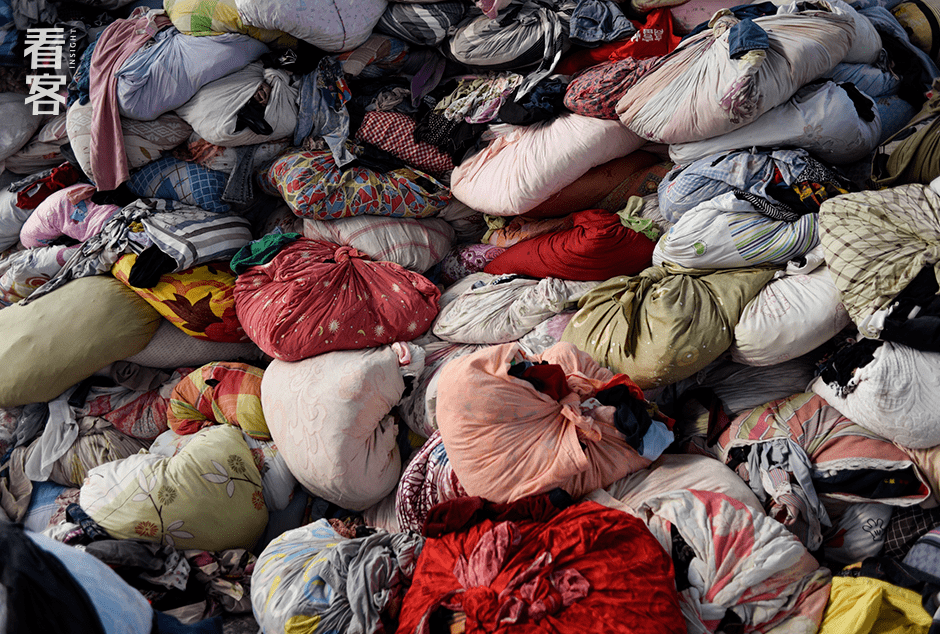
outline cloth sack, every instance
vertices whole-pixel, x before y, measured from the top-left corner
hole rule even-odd
[[[285,361],[296,361],[334,350],[353,350],[413,339],[426,331],[436,315],[440,291],[426,278],[390,262],[372,262],[362,253],[350,247],[300,238],[285,247],[267,264],[252,266],[237,277],[235,289],[236,313],[250,339],[269,355]]]
[[[937,252],[940,235],[940,194],[928,186],[913,183],[896,186],[888,189],[848,193],[823,202],[819,210],[820,239],[825,252],[826,263],[841,294],[845,308],[863,336],[877,338],[880,333],[877,316],[887,310],[898,294],[926,267],[932,267],[940,277]]]
[[[450,249],[454,236],[454,230],[445,220],[438,218],[417,219],[407,218],[385,218],[374,216],[360,216],[323,221],[312,218],[303,218],[303,236],[312,239],[352,247],[366,254],[374,261],[385,261],[392,262],[414,272],[423,273],[442,260]]]
[[[730,349],[731,358],[736,362],[752,365],[771,366],[796,358],[819,347],[842,331],[851,321],[841,301],[841,296],[822,258],[822,248],[817,246],[808,256],[804,265],[791,261],[785,271],[779,272],[744,309],[734,331],[734,342]]]
[[[237,317],[235,302],[235,276],[226,264],[210,264],[197,266],[177,273],[163,274],[152,288],[139,288],[130,285],[129,277],[137,258],[133,253],[120,258],[112,268],[112,274],[151,305],[160,315],[191,338],[207,341],[227,343],[246,343],[250,341]]]
[[[442,368],[438,388],[437,415],[438,426],[454,472],[467,492],[497,502],[510,502],[559,487],[577,499],[596,488],[608,486],[629,473],[647,467],[651,461],[639,455],[613,423],[611,406],[602,406],[592,411],[582,411],[579,404],[593,395],[615,376],[569,343],[562,342],[530,360],[535,363],[542,361],[562,367],[570,392],[560,400],[536,389],[529,381],[509,375],[510,362],[522,352],[517,343],[496,345],[450,361]]]
[[[240,429],[226,425],[205,428],[178,454],[172,457],[141,453],[101,465],[90,471],[81,488],[78,505],[113,538],[138,540],[168,545],[175,548],[219,551],[231,548],[252,548],[268,522],[268,512],[262,491],[261,477]]]
[[[362,215],[374,215],[421,218],[436,215],[450,200],[450,192],[446,186],[427,174],[408,168],[401,168],[382,173],[362,167],[337,168],[331,152],[315,152],[299,151],[283,155],[275,161],[260,175],[259,184],[267,193],[283,198],[297,216],[327,220]]]
[[[139,121],[125,118],[121,118],[121,128],[129,169],[137,169],[160,158],[164,152],[177,146],[188,138],[192,131],[191,126],[174,112],[168,112],[151,121]],[[82,171],[94,184],[96,180],[91,161],[91,130],[94,113],[94,108],[90,102],[84,105],[77,101],[68,108],[66,115],[66,125],[70,146]]]
[[[731,346],[734,329],[744,308],[773,277],[774,270],[759,268],[712,270],[686,269],[667,263],[646,269],[637,276],[619,276],[602,283],[584,295],[578,303],[579,311],[564,330],[563,340],[574,344],[604,366],[628,375],[643,389],[664,386],[695,374],[716,359]]]
[[[636,274],[650,265],[655,244],[650,238],[630,228],[629,216],[612,213],[597,209],[579,211],[571,215],[571,228],[528,239],[510,247],[486,266],[483,271],[493,274],[517,274],[538,278],[550,277],[570,280],[603,281],[615,276]]]
[[[923,449],[940,445],[940,417],[938,413],[940,395],[937,368],[940,363],[940,353],[919,351],[903,345],[885,342],[876,349],[872,361],[855,370],[847,389],[840,389],[839,385],[826,383],[820,376],[809,387],[852,421],[906,448]]]
[[[296,362],[273,361],[264,372],[261,388],[261,404],[272,438],[279,448],[291,472],[307,491],[349,510],[363,510],[377,503],[394,490],[401,473],[401,456],[396,440],[398,426],[390,412],[405,391],[399,356],[390,345],[372,349],[330,352]]]
[[[177,114],[190,124],[196,134],[209,143],[224,147],[235,147],[258,144],[291,137],[298,122],[298,90],[290,85],[290,76],[285,70],[265,68],[260,62],[254,62],[202,86],[190,99],[176,108]],[[255,95],[263,85],[271,89],[263,108],[264,119],[272,130],[269,134],[259,134],[247,128],[238,131],[237,123],[238,113]]]
[[[550,120],[527,126],[515,126],[491,141],[484,149],[461,163],[451,174],[451,186],[454,197],[478,211],[497,216],[520,215],[533,209],[596,166],[632,153],[643,145],[643,140],[617,121],[608,121],[565,112]]]
[[[853,18],[824,8],[814,8],[793,13],[776,14],[742,21],[728,11],[719,11],[709,22],[708,28],[684,40],[674,52],[660,59],[659,64],[636,83],[616,105],[622,123],[644,139],[667,144],[692,142],[719,136],[749,124],[765,112],[785,102],[802,86],[824,75],[845,59],[852,46],[856,31]],[[731,47],[731,38],[745,29],[766,33],[766,48],[747,49],[751,43],[744,33],[740,38],[744,43],[740,51]],[[731,53],[741,53],[740,59]]]
[[[434,335],[446,341],[469,344],[485,344],[506,343],[517,340],[542,322],[576,303],[596,283],[563,280],[555,278],[533,279],[516,276],[498,276],[482,273],[469,276],[448,289],[445,294],[456,295],[451,302],[442,296],[440,311],[431,328]]]
[[[818,214],[806,213],[793,222],[775,219],[759,211],[752,202],[731,191],[686,211],[656,244],[652,254],[652,263],[657,266],[669,262],[690,268],[711,269],[733,268],[764,265],[784,265],[791,260],[802,257],[819,244]]]
[[[27,305],[16,304],[0,310],[0,329],[5,334],[0,340],[0,407],[50,401],[72,386],[113,362],[139,352],[146,346],[159,324],[159,315],[143,300],[111,276],[94,276],[74,280]]]
[[[207,426],[215,424],[224,424],[236,426],[253,438],[260,440],[271,440],[261,405],[261,385],[263,369],[238,362],[212,362],[199,368],[182,378],[173,389],[167,414],[168,427],[179,434],[192,434]]]
[[[241,69],[268,52],[268,46],[256,39],[245,34],[233,33],[196,37],[183,34],[176,28],[170,27],[155,34],[151,45],[143,47],[129,57],[115,74],[118,109],[122,117],[146,121],[155,119],[167,112],[176,110],[191,99],[203,86]]]
[[[851,85],[827,81],[803,86],[786,102],[767,111],[751,123],[715,138],[692,142],[671,144],[669,148],[670,159],[677,164],[685,165],[704,157],[724,151],[757,147],[794,147],[804,149],[829,165],[844,165],[868,158],[881,141],[882,127],[880,112],[874,100]]]
[[[371,34],[374,27],[387,7],[386,0],[365,0],[354,4],[340,5],[323,1],[309,3],[302,0],[293,0],[286,2],[279,0],[235,0],[235,6],[242,21],[246,26],[285,32],[322,50],[333,53],[353,50],[365,42]]]
[[[90,199],[96,190],[92,185],[76,184],[53,193],[41,202],[25,222],[20,232],[20,241],[25,247],[32,248],[49,245],[58,238],[67,237],[82,242],[99,232],[106,221],[120,208],[115,204],[96,204]]]
[[[320,519],[304,526],[285,531],[266,546],[259,557],[252,574],[251,599],[254,615],[264,630],[274,632],[305,631],[370,632],[384,630],[383,623],[393,620],[411,578],[425,538],[413,533],[389,533],[381,531],[367,537],[345,538],[334,530],[327,519]]]

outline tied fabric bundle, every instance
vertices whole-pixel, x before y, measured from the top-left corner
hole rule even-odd
[[[511,373],[512,361],[522,354],[518,343],[495,345],[450,361],[441,371],[438,387],[437,414],[439,429],[455,474],[469,495],[480,496],[496,502],[510,502],[558,487],[578,498],[597,488],[607,486],[630,473],[646,467],[652,462],[631,445],[617,423],[617,406],[605,406],[596,396],[615,380],[629,382],[629,377],[618,377],[572,345],[562,342],[537,355],[524,359],[535,364],[546,361],[549,366],[559,366],[564,375],[562,382],[538,372],[537,384]],[[538,365],[536,369],[547,373],[551,368]],[[550,388],[546,393],[537,387]]]
[[[572,228],[531,238],[509,247],[506,252],[498,256],[484,268],[484,272],[498,275],[512,273],[541,278],[550,277],[572,280],[603,281],[619,275],[635,275],[650,265],[655,243],[647,237],[624,225],[619,215],[599,209],[590,209],[571,214]]]
[[[249,267],[237,278],[235,290],[236,311],[240,322],[251,339],[267,354],[284,361],[297,361],[330,351],[363,349],[416,338],[428,329],[437,313],[440,291],[426,278],[390,262],[373,262],[363,253],[353,248],[299,237],[264,264]]]
[[[167,412],[168,426],[179,434],[192,434],[207,426],[214,424],[226,424],[238,427],[252,438],[269,441],[271,436],[267,426],[261,404],[261,385],[263,369],[237,362],[212,362],[197,369],[186,376],[174,387]]]

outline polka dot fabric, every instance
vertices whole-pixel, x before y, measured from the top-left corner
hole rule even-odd
[[[373,262],[363,253],[351,247],[302,238],[284,247],[269,263],[250,267],[238,277],[235,289],[236,310],[240,321],[251,339],[267,354],[284,361],[297,361],[330,351],[363,349],[416,338],[428,330],[438,311],[439,290],[426,278],[391,262]]]

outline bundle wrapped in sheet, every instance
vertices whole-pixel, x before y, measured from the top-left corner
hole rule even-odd
[[[739,415],[721,435],[716,446],[720,458],[735,468],[760,498],[770,516],[777,518],[812,551],[823,545],[823,528],[832,525],[828,503],[877,503],[898,506],[912,506],[923,502],[930,494],[930,489],[911,459],[901,449],[882,437],[847,418],[817,394],[801,392],[786,399],[776,400]]]
[[[549,631],[567,634],[584,631],[586,623],[601,623],[605,631],[621,634],[678,634],[686,631],[669,556],[637,517],[587,500],[559,510],[543,494],[508,504],[489,504],[478,498],[460,498],[435,507],[424,531],[428,537],[421,552],[411,586],[404,599],[397,632],[415,634],[428,631],[427,624],[433,614],[445,607],[465,614],[467,631]]]
[[[615,276],[636,274],[650,265],[655,241],[631,227],[631,217],[626,213],[617,214],[598,209],[589,209],[571,214],[572,227],[525,240],[510,247],[486,266],[483,271],[493,274],[518,274],[538,278],[550,277],[570,280],[603,281]]]
[[[251,437],[261,440],[270,440],[271,436],[266,424],[261,404],[261,387],[263,372],[260,368],[237,362],[211,362],[186,375],[173,389],[167,416],[169,428],[180,434],[192,434],[204,427],[216,424],[226,424],[238,427]]]
[[[240,429],[227,425],[218,425],[201,430],[191,442],[172,458],[143,452],[96,467],[89,472],[81,488],[79,503],[83,510],[114,538],[138,539],[183,549],[191,548],[214,551],[240,547],[251,548],[262,533],[268,521],[268,512],[262,491],[261,477]]]
[[[389,533],[381,531],[367,537],[345,538],[334,530],[326,518],[315,522],[284,532],[267,545],[259,557],[252,576],[251,599],[254,615],[261,627],[268,632],[311,632],[319,630],[337,632],[385,632],[384,623],[393,624],[401,601],[407,589],[425,538],[413,533]]]
[[[614,381],[632,384],[628,377],[616,376],[570,344],[563,342],[527,360],[516,343],[493,346],[449,362],[442,370],[438,388],[437,416],[439,428],[452,468],[467,492],[497,502],[511,501],[560,487],[576,498],[649,465],[652,459],[643,456],[613,421],[614,406],[600,404],[592,410],[582,404]],[[510,373],[514,361],[535,363],[533,373],[549,375],[536,384],[513,375],[526,368],[524,364]],[[655,452],[656,441],[646,445],[644,435],[641,445]],[[641,429],[629,429],[633,436],[642,435]]]
[[[434,335],[444,340],[456,343],[479,344],[505,343],[519,339],[543,321],[572,306],[588,291],[595,286],[596,282],[581,282],[550,278],[538,280],[512,275],[501,276],[479,273],[463,279],[447,290],[447,294],[458,294],[451,302],[442,301],[442,307],[431,329]]]
[[[880,142],[882,133],[881,115],[873,99],[850,84],[838,84],[833,81],[811,82],[800,88],[790,99],[766,112],[749,124],[716,137],[698,141],[670,144],[668,157],[678,164],[686,164],[712,154],[730,150],[757,147],[793,147],[805,149],[821,160],[833,165],[849,164],[867,158]]]
[[[53,193],[42,201],[24,223],[20,232],[20,241],[25,247],[32,248],[49,245],[60,238],[67,237],[81,242],[98,233],[106,221],[121,208],[116,205],[110,204],[97,204],[91,199],[96,190],[92,185],[76,184]]]
[[[364,254],[350,247],[301,238],[284,247],[266,263],[250,266],[238,276],[235,288],[235,299],[238,318],[251,339],[270,356],[286,361],[296,361],[329,351],[367,348],[417,337],[427,330],[437,313],[437,301],[441,293],[428,279],[390,262],[373,262]]]
[[[617,372],[625,373],[644,389],[667,385],[695,374],[717,358],[731,346],[734,329],[744,308],[774,276],[774,269],[750,268],[719,270],[694,270],[667,263],[662,266],[648,268],[635,277],[619,276],[600,284],[581,298],[578,312],[565,329],[563,339],[588,353],[599,363]]]
[[[786,270],[778,273],[744,309],[734,331],[735,340],[730,349],[732,359],[738,362],[753,365],[774,365],[798,357],[815,349],[836,335],[852,322],[841,302],[841,296],[822,258],[822,247],[817,245],[802,261],[789,261]]]
[[[888,341],[878,346],[873,352],[870,360],[856,368],[847,382],[835,380],[827,382],[824,374],[816,379],[809,388],[855,423],[904,447],[923,450],[940,444],[940,353],[920,351],[910,347]]]
[[[224,147],[234,147],[257,144],[291,137],[297,124],[298,91],[290,85],[290,77],[287,71],[263,67],[261,63],[253,63],[204,85],[187,101],[176,108],[176,112],[191,125],[194,131],[207,142]],[[250,103],[259,91],[265,91],[265,101],[259,110],[270,131],[239,127],[238,112]]]
[[[882,190],[871,190],[846,194],[824,202],[819,211],[820,235],[827,264],[840,291],[846,309],[864,337],[878,338],[881,332],[878,315],[883,315],[895,299],[924,268],[933,269],[935,277],[940,275],[940,267],[936,253],[940,239],[940,194],[931,187],[921,184],[913,183]]]
[[[830,72],[836,65],[846,59],[856,37],[855,21],[851,15],[830,10],[828,3],[819,8],[787,12],[750,19],[740,20],[727,10],[717,12],[705,30],[684,40],[676,50],[661,59],[659,64],[640,79],[616,105],[622,123],[644,139],[667,144],[692,142],[719,136],[749,124],[764,113],[786,101],[805,84]]]
[[[340,5],[331,2],[321,1],[309,3],[304,0],[293,0],[289,2],[270,0],[234,0],[239,17],[245,26],[284,32],[307,42],[324,51],[335,53],[354,49],[366,41],[387,7],[386,0],[367,0],[363,2]]]
[[[731,191],[686,211],[656,244],[652,254],[652,263],[657,266],[668,262],[689,268],[710,269],[726,269],[764,265],[783,265],[806,254],[819,244],[818,214],[806,212],[794,221],[781,220],[763,213],[750,200]]]
[[[391,170],[383,173],[360,166],[338,168],[331,153],[322,151],[310,152],[301,150],[282,155],[260,174],[259,183],[269,194],[282,197],[296,215],[326,220],[362,215],[423,218],[437,215],[450,199],[450,192],[446,186],[429,175],[407,167]]]
[[[115,89],[120,115],[129,119],[151,121],[184,105],[207,84],[240,70],[268,52],[268,47],[258,40],[245,34],[231,33],[198,37],[182,34],[178,29],[171,27],[158,31],[149,45],[140,48],[127,59],[115,75],[116,85]]]
[[[396,351],[401,344],[364,350],[330,352],[297,362],[273,361],[264,372],[261,389],[261,403],[270,432],[295,478],[310,492],[347,509],[363,510],[377,503],[396,487],[401,471],[401,455],[396,441],[398,426],[390,412],[401,398],[406,386],[401,371],[403,360]]]
[[[395,510],[397,518],[398,530],[420,532],[432,507],[442,502],[466,496],[466,492],[460,483],[447,456],[447,452],[439,431],[435,431],[422,446],[418,453],[414,455],[403,472],[395,497]]]
[[[442,260],[450,249],[455,232],[448,222],[440,218],[417,219],[413,218],[386,218],[374,216],[359,216],[327,220],[308,218],[302,220],[304,237],[352,247],[368,255],[372,260],[393,262],[411,271],[423,273]]]
[[[664,491],[645,500],[635,508],[636,514],[643,519],[663,548],[672,553],[685,553],[674,559],[681,611],[685,618],[688,632],[720,632],[721,623],[740,623],[742,631],[813,633],[817,631],[829,598],[831,572],[821,566],[800,542],[777,521],[724,493],[692,489]],[[620,501],[596,498],[599,502],[617,508]]]
[[[603,120],[566,112],[548,121],[527,126],[516,126],[493,140],[480,152],[462,162],[451,174],[451,186],[454,197],[481,212],[499,216],[519,215],[532,210],[594,167],[616,158],[623,157],[639,149],[645,142],[618,121]]]

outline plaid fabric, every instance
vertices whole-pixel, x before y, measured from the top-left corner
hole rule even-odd
[[[237,426],[254,439],[269,441],[271,437],[261,407],[261,382],[264,370],[243,363],[231,362],[212,362],[194,371],[182,379],[173,389],[167,414],[168,426],[179,434],[191,434],[206,426],[214,424],[225,424]]]
[[[882,555],[898,559],[904,558],[918,540],[925,534],[940,525],[940,507],[925,509],[919,506],[896,508],[886,531]]]
[[[126,186],[135,194],[144,198],[156,198],[173,200],[200,207],[210,212],[223,213],[230,211],[230,205],[221,201],[221,196],[227,183],[227,174],[207,169],[199,165],[179,160],[171,156],[167,156],[141,168],[132,174]]]
[[[843,304],[854,321],[867,336],[877,337],[879,333],[865,329],[865,322],[876,312],[887,308],[897,296],[926,265],[932,265],[940,274],[940,264],[933,263],[940,236],[940,195],[922,184],[907,184],[888,189],[845,194],[823,202],[819,211],[820,239],[825,251],[825,258],[834,282],[841,292]]]
[[[389,152],[409,164],[420,170],[439,175],[455,168],[451,156],[435,146],[425,142],[415,140],[414,133],[416,122],[405,113],[372,111],[366,114],[356,135],[359,140],[369,143]]]

